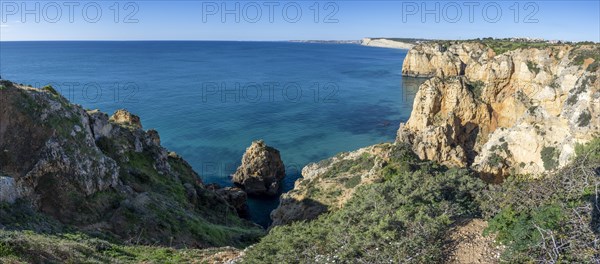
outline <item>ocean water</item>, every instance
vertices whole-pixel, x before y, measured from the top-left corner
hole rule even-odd
[[[68,99],[89,109],[97,108],[109,114],[122,107],[140,116],[145,129],[154,128],[159,131],[163,146],[183,156],[202,177],[204,182],[231,185],[229,176],[235,171],[245,150],[253,140],[262,139],[268,144],[280,150],[287,172],[282,191],[290,190],[304,165],[324,159],[344,151],[349,151],[377,143],[393,141],[399,124],[409,118],[415,92],[421,80],[401,77],[401,69],[406,50],[375,48],[349,44],[328,44],[273,42],[141,42],[0,42],[0,76],[15,82],[40,86],[51,84]],[[265,226],[270,223],[269,212],[278,205],[278,199],[264,199],[252,198],[249,202],[253,221]]]

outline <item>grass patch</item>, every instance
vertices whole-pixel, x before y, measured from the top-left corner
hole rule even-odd
[[[506,39],[501,39],[485,38],[478,41],[490,48],[498,55],[511,51],[520,49],[524,49],[533,48],[542,49],[550,47],[557,45],[543,42],[518,41],[513,41]]]
[[[323,178],[334,178],[342,174],[347,173],[356,173],[360,172],[364,170],[370,170],[374,165],[374,157],[367,153],[364,153],[355,160],[345,159],[333,164],[329,170],[323,174]]]
[[[30,231],[10,231],[0,230],[0,262],[7,263],[132,263],[204,263],[209,256],[217,252],[217,249],[176,249],[167,247],[153,246],[129,245],[119,244],[77,233],[68,233],[52,235],[35,233]]]

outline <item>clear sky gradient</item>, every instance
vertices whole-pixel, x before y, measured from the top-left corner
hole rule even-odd
[[[365,37],[390,37],[446,39],[465,39],[483,37],[528,37],[576,41],[600,41],[600,0],[578,1],[263,1],[152,1],[70,1],[66,2],[38,1],[12,1],[0,0],[0,41],[29,40],[282,40],[355,40]]]

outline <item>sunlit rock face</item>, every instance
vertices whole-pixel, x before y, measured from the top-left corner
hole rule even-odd
[[[598,61],[600,50],[600,45],[557,45],[544,48],[518,49],[497,55],[491,48],[479,43],[469,42],[447,46],[437,43],[421,44],[410,50],[403,64],[403,74],[407,76],[432,77],[418,89],[410,119],[399,128],[397,141],[409,143],[420,157],[454,166],[469,166],[489,176],[499,176],[511,173],[536,174],[563,166],[574,156],[576,144],[587,142],[600,132],[600,86]]]
[[[254,141],[250,147],[248,147],[242,158],[242,162],[236,171],[233,176],[233,181],[244,189],[245,192],[251,195],[267,195],[271,196],[276,195],[280,187],[280,183],[285,175],[285,168],[280,156],[279,151],[266,145],[262,140]]]

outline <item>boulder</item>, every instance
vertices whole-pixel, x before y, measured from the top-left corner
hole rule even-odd
[[[272,196],[277,194],[280,186],[280,181],[285,177],[285,168],[280,156],[279,151],[274,148],[268,146],[261,140],[253,142],[251,146],[247,149],[243,156],[241,164],[233,175],[233,182],[243,188],[245,192],[251,195],[263,195]]]
[[[139,116],[132,114],[126,110],[124,109],[119,109],[110,117],[110,121],[117,124],[136,129],[141,129],[142,125]]]

